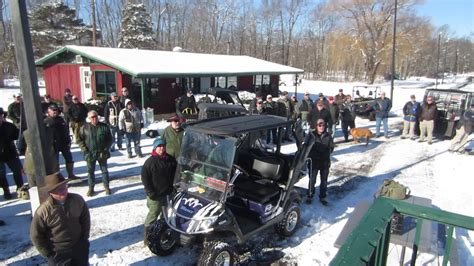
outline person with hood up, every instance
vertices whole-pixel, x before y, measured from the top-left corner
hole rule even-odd
[[[144,163],[141,172],[141,178],[147,198],[146,204],[149,210],[144,223],[144,241],[145,245],[149,245],[146,240],[148,232],[151,225],[161,216],[162,208],[166,200],[166,196],[173,191],[173,182],[177,164],[175,158],[166,153],[166,143],[165,139],[159,136],[154,140],[151,155]]]
[[[48,195],[47,199],[41,204],[35,212],[30,229],[30,236],[33,244],[41,255],[48,259],[48,265],[89,265],[88,261],[89,255],[89,239],[91,223],[89,209],[83,198],[79,195],[68,192],[67,180],[58,172],[44,177],[45,185],[39,189],[40,194]]]
[[[133,158],[132,153],[131,144],[133,141],[136,155],[141,158],[143,157],[140,146],[141,128],[143,128],[143,119],[140,109],[136,108],[133,101],[128,98],[125,102],[125,108],[121,110],[118,119],[119,123],[119,127],[122,132],[125,136],[127,148],[128,158]]]

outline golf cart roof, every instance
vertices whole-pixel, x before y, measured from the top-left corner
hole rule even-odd
[[[242,116],[238,116],[230,117],[208,120],[203,120],[195,122],[189,125],[193,130],[207,134],[222,135],[232,135],[249,132],[263,130],[285,126],[292,123],[286,119],[287,118],[271,115],[246,115]]]
[[[241,105],[228,104],[210,103],[199,103],[198,105],[198,109],[204,111],[204,112],[209,111],[215,111],[222,112],[226,111],[233,112],[248,113],[247,109]]]
[[[380,86],[378,85],[356,85],[352,87],[354,88],[352,89],[357,88],[380,88]]]

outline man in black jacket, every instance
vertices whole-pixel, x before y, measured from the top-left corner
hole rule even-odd
[[[179,99],[178,106],[179,110],[182,114],[187,115],[196,114],[197,112],[197,106],[195,98],[193,94],[192,90],[189,89],[186,94],[180,97]]]
[[[17,143],[17,148],[21,156],[25,154],[26,148],[26,143],[23,136],[23,133],[27,128],[24,106],[21,93],[13,95],[15,101],[8,106],[8,117],[18,129],[20,134]]]
[[[49,115],[44,119],[45,127],[50,128],[53,135],[53,145],[55,154],[58,162],[59,162],[59,151],[64,158],[68,175],[69,180],[79,179],[79,177],[75,176],[73,172],[74,167],[74,163],[72,155],[70,149],[71,143],[71,139],[69,133],[69,129],[64,119],[59,116],[59,110],[57,104],[51,104],[48,108],[47,114]]]
[[[4,117],[4,112],[2,108],[0,108],[0,186],[2,187],[4,194],[4,198],[7,200],[12,198],[9,188],[8,182],[6,178],[6,169],[5,165],[6,163],[12,172],[14,180],[17,187],[17,192],[23,185],[23,180],[21,172],[22,168],[21,163],[18,157],[18,154],[15,147],[14,142],[18,137],[18,130],[13,124],[6,121]]]
[[[310,128],[314,129],[317,123],[318,119],[322,119],[324,120],[326,124],[326,128],[328,128],[332,127],[332,121],[330,113],[326,108],[324,102],[320,100],[316,103],[316,108],[313,108],[308,115],[308,123],[310,124]]]
[[[422,104],[421,108],[420,121],[420,137],[418,141],[419,142],[424,142],[425,140],[425,135],[427,136],[428,144],[431,145],[432,143],[432,139],[434,128],[434,124],[437,117],[437,112],[438,112],[436,104],[433,97],[429,95],[426,99],[426,101]]]
[[[343,103],[340,115],[341,113],[341,126],[343,133],[345,141],[346,142],[348,142],[349,130],[350,129],[355,128],[355,119],[356,117],[355,106],[351,101],[351,96],[347,94],[344,104]]]
[[[141,173],[141,178],[147,198],[147,206],[149,210],[144,224],[145,238],[145,244],[147,244],[146,239],[149,228],[161,215],[161,210],[167,195],[171,193],[173,188],[173,181],[177,164],[175,158],[166,153],[166,143],[164,139],[159,136],[155,140],[153,144],[153,149],[149,158],[144,163]]]
[[[72,129],[74,137],[76,138],[76,143],[77,141],[77,133],[78,131],[84,124],[85,123],[88,111],[86,106],[82,103],[79,100],[78,96],[74,95],[72,98],[73,102],[70,106],[68,111],[68,115],[71,129]]]
[[[309,189],[308,194],[307,203],[311,203],[314,194],[316,181],[316,177],[319,171],[321,180],[320,187],[320,192],[319,197],[320,201],[323,205],[327,205],[326,193],[327,191],[327,181],[329,173],[330,165],[330,155],[334,149],[334,144],[333,139],[330,134],[326,130],[326,122],[322,119],[318,119],[316,124],[315,129],[312,133],[315,137],[315,142],[309,154],[312,161],[311,177],[309,183]]]

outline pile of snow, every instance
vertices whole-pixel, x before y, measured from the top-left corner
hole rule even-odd
[[[342,135],[339,128],[336,133],[337,146],[332,156],[332,163],[328,191],[329,206],[325,207],[316,200],[310,205],[302,204],[302,221],[294,236],[283,239],[277,237],[270,228],[251,241],[262,249],[262,253],[244,254],[243,263],[257,263],[277,252],[281,263],[305,265],[328,265],[338,251],[333,245],[359,200],[373,201],[372,195],[386,178],[393,179],[409,187],[412,195],[430,198],[434,208],[474,217],[471,168],[472,156],[447,153],[449,141],[436,140],[433,145],[400,139],[401,121],[400,110],[412,93],[420,100],[425,92],[425,81],[421,80],[418,88],[411,79],[409,88],[403,86],[404,81],[397,82],[394,94],[394,114],[399,116],[389,118],[391,139],[373,139],[368,146],[341,143]],[[92,223],[91,233],[90,260],[91,265],[126,265],[131,264],[188,265],[196,263],[200,250],[196,246],[177,249],[174,254],[167,257],[156,257],[143,244],[143,224],[147,211],[145,196],[139,175],[145,158],[126,159],[126,151],[115,151],[109,161],[112,195],[106,196],[100,183],[95,187],[99,194],[90,198],[85,197],[86,189],[86,165],[77,146],[73,145],[72,150],[75,162],[75,173],[82,177],[84,182],[78,185],[71,185],[70,191],[84,196],[90,208]],[[31,244],[28,233],[31,219],[30,205],[26,200],[0,201],[0,218],[8,224],[0,229],[0,264],[32,265],[46,262]],[[457,257],[458,261],[451,264],[472,265],[474,252],[472,232],[461,229],[455,229],[456,250],[452,257]],[[320,92],[334,96],[341,87],[345,93],[351,93],[354,83],[340,83],[303,80],[298,90],[298,99],[307,90],[315,97]],[[424,253],[418,256],[417,263],[422,264],[439,264],[443,257]],[[389,245],[388,265],[397,264],[401,246]],[[152,140],[142,135],[143,154],[150,154]],[[357,127],[367,127],[374,131],[374,122],[357,118],[356,123]],[[305,196],[308,179],[304,177],[297,185],[301,194]],[[433,232],[433,250],[442,254],[444,250],[438,248],[437,233]],[[281,149],[285,153],[296,152],[296,144],[287,144]],[[162,121],[149,126],[160,131],[169,124]],[[382,84],[382,90],[389,93],[389,84]],[[288,86],[279,89],[294,91],[294,87]],[[405,262],[412,256],[408,247]],[[7,172],[9,183],[13,184],[11,173]],[[5,98],[4,90],[0,90],[0,99]],[[60,155],[61,168],[64,173],[64,163]],[[100,181],[100,173],[97,169],[96,176]]]

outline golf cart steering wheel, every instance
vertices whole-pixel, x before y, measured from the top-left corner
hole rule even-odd
[[[237,169],[246,176],[250,176],[246,170],[245,170],[240,166],[236,164],[233,164],[233,168]]]

